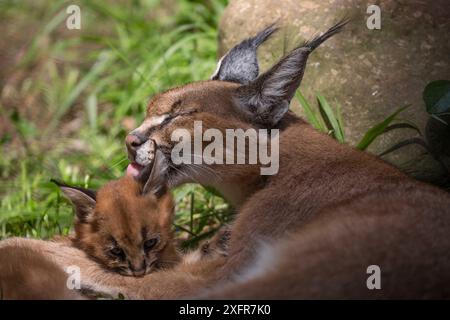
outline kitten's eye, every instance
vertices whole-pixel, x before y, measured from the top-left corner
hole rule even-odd
[[[150,250],[156,245],[158,240],[156,239],[158,238],[151,238],[153,239],[146,240],[144,243],[144,249],[146,252]]]
[[[112,255],[119,258],[123,258],[125,255],[123,250],[119,247],[115,247],[113,248],[109,251],[111,255]]]

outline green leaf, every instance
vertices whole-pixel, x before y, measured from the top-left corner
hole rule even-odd
[[[357,145],[357,148],[361,150],[366,150],[375,139],[379,136],[384,133],[390,124],[397,116],[400,113],[409,107],[411,106],[409,105],[400,108],[384,120],[376,125],[370,128],[366,133],[361,140]]]
[[[427,144],[422,139],[418,138],[411,138],[402,141],[396,144],[380,154],[379,153],[379,157],[381,157],[388,154],[393,152],[399,149],[409,145],[416,144],[421,146],[425,149],[426,149],[428,153],[432,153],[431,152]]]
[[[393,130],[402,129],[411,129],[415,131],[420,135],[422,135],[421,131],[420,130],[415,124],[404,122],[400,123],[397,123],[390,125],[385,129],[384,133],[386,133]]]
[[[215,196],[223,197],[223,195],[219,192],[218,191],[218,190],[213,187],[207,186],[205,186],[204,189],[208,192]]]
[[[431,117],[446,125],[449,125],[445,120],[441,119],[438,115],[434,114],[432,114]],[[443,114],[447,114],[449,113],[445,113]]]
[[[308,122],[316,129],[320,131],[325,132],[327,131],[327,129],[323,123],[321,123],[320,119],[316,114],[306,99],[300,91],[297,91],[296,97],[303,109]]]
[[[423,99],[424,99],[427,111],[430,114],[438,114],[450,111],[450,81],[446,80],[439,80],[430,83],[427,85],[423,93]]]
[[[338,119],[338,117],[332,109],[328,102],[321,94],[317,93],[316,95],[318,100],[321,111],[323,111],[322,115],[325,121],[325,122],[329,124],[329,130],[332,130],[333,134],[333,135],[339,142],[344,143],[344,140],[343,131],[339,124],[340,122]]]
[[[337,107],[336,108],[337,119],[340,131],[343,138],[343,143],[344,141],[345,143],[344,121],[343,123],[342,113],[342,109],[341,105],[336,102]]]

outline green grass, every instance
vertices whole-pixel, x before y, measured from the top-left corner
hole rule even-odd
[[[1,4],[1,17],[23,17],[36,25],[33,39],[15,70],[24,74],[17,85],[19,101],[34,98],[32,113],[22,109],[20,103],[2,102],[0,106],[0,116],[7,118],[13,129],[3,134],[1,138],[0,175],[1,179],[0,196],[0,237],[21,236],[48,238],[56,234],[68,234],[72,224],[72,210],[70,204],[62,198],[59,191],[49,180],[56,177],[68,183],[96,189],[108,180],[123,176],[127,163],[123,142],[127,130],[143,119],[147,101],[154,94],[175,86],[207,78],[214,71],[216,60],[218,18],[226,4],[225,0],[191,1],[174,1],[169,5],[152,0],[143,1],[77,1],[81,8],[82,30],[65,30],[65,9],[69,3],[63,1],[25,2],[6,1]],[[175,222],[177,234],[188,246],[209,235],[222,224],[229,220],[231,210],[224,200],[199,186],[187,185],[173,191],[177,202],[177,216]]]

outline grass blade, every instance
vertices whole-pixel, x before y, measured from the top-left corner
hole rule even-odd
[[[77,84],[73,89],[65,100],[56,112],[49,125],[44,132],[42,136],[46,136],[51,132],[53,132],[62,116],[68,111],[75,101],[80,95],[97,77],[111,62],[110,56],[105,52],[103,52],[97,61],[90,70]]]
[[[418,138],[412,138],[400,142],[396,144],[387,150],[379,154],[380,158],[381,157],[397,150],[401,148],[409,145],[416,144],[422,146],[425,150],[426,148],[427,152],[431,154],[431,152],[428,146],[422,139]]]
[[[339,142],[344,143],[343,131],[339,124],[337,117],[326,99],[319,93],[316,94],[318,100],[320,109],[322,113],[324,119],[327,124],[328,121],[328,129],[332,131],[334,136]]]
[[[342,109],[341,105],[336,102],[337,107],[336,111],[337,119],[340,131],[343,138],[343,143],[344,141],[345,143],[344,121],[343,123],[342,113]]]
[[[396,123],[392,125],[390,125],[388,126],[383,133],[386,133],[393,130],[400,129],[411,129],[415,131],[420,135],[421,135],[421,132],[419,128],[413,124],[409,123]]]
[[[300,91],[297,91],[296,96],[296,97],[303,109],[306,117],[309,123],[315,128],[320,131],[324,132],[328,131],[327,130],[325,126],[321,121],[307,101],[306,99]]]
[[[361,140],[357,145],[357,148],[361,150],[366,150],[375,139],[386,131],[387,127],[396,119],[397,115],[409,107],[411,105],[407,105],[400,108],[384,120],[376,125],[370,128],[366,133]]]

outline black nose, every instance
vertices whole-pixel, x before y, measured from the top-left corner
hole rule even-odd
[[[131,133],[127,135],[125,140],[126,146],[129,152],[130,153],[134,156],[136,153],[136,151],[140,145],[141,146],[146,140],[146,138],[141,135],[137,133]]]

